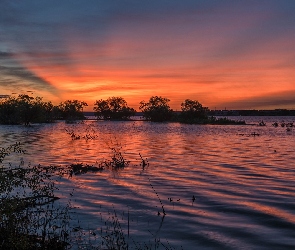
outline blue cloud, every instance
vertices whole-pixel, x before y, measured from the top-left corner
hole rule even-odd
[[[201,70],[210,67],[214,68],[226,62],[239,62],[250,55],[257,55],[261,58],[281,56],[280,66],[290,67],[287,62],[292,62],[295,54],[291,41],[295,41],[295,1],[287,0],[181,0],[151,0],[147,1],[125,0],[90,0],[86,1],[80,0],[36,0],[19,1],[1,0],[0,5],[0,59],[0,80],[1,86],[8,82],[15,85],[30,84],[35,88],[44,88],[52,92],[56,91],[49,83],[25,67],[27,60],[43,68],[50,67],[54,65],[61,66],[64,76],[70,76],[75,73],[80,64],[87,62],[98,69],[110,66],[126,68],[142,69],[150,65],[153,72],[145,72],[146,75],[167,75],[167,79],[173,77],[174,72],[169,76],[169,68],[164,73],[160,70],[168,65],[172,68],[183,68],[187,67],[185,72],[198,71],[197,74],[202,74]],[[107,54],[113,49],[119,51],[118,55],[114,53]],[[83,57],[72,57],[75,53]],[[210,82],[210,76],[206,76]],[[214,82],[217,77],[213,76]]]
[[[55,94],[58,92],[54,87],[52,87],[50,83],[40,77],[37,76],[32,72],[18,64],[13,58],[14,54],[10,52],[0,51],[0,86],[14,91],[22,89],[31,89],[42,90],[46,89],[49,92]]]

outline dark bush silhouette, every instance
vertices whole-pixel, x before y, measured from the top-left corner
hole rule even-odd
[[[0,249],[22,250],[31,249],[51,249],[60,250],[69,249],[69,234],[71,230],[69,226],[70,218],[69,214],[71,207],[70,205],[64,206],[57,206],[56,202],[59,198],[55,196],[55,174],[59,174],[58,168],[53,166],[47,167],[38,166],[18,167],[3,165],[3,162],[8,155],[16,153],[25,153],[18,142],[6,148],[0,147],[0,193],[1,197],[0,202]],[[52,225],[59,225],[55,227]]]
[[[88,106],[86,102],[75,100],[69,100],[62,102],[57,106],[55,106],[50,102],[44,102],[40,96],[35,98],[28,95],[20,95],[17,97],[8,97],[0,99],[0,124],[12,125],[21,124],[28,125],[32,123],[48,123],[60,119],[66,120],[66,122],[73,122],[76,120],[82,120],[86,118],[83,112],[84,107]],[[169,105],[170,100],[160,96],[152,96],[148,102],[142,101],[141,100],[139,109],[142,111],[144,119],[148,121],[161,122],[169,121],[193,124],[220,124],[224,125],[231,124],[245,124],[245,121],[235,121],[224,118],[217,118],[213,116],[208,117],[209,111],[208,107],[203,107],[202,104],[195,100],[187,99],[181,104],[181,112],[174,112]],[[136,113],[135,109],[128,107],[127,103],[123,97],[111,97],[105,100],[97,100],[94,104],[94,113],[97,119],[112,120],[130,120]]]
[[[95,115],[97,119],[114,120],[126,120],[130,119],[130,117],[135,115],[136,112],[135,109],[128,107],[127,102],[121,97],[111,97],[106,100],[97,100],[95,103],[94,112],[95,110]]]
[[[60,105],[58,107],[60,115],[60,118],[65,120],[69,122],[76,120],[81,120],[86,119],[86,118],[83,113],[83,110],[85,106],[89,106],[88,105],[86,102],[75,100],[67,100],[67,101],[60,103]]]
[[[221,125],[245,125],[246,123],[245,121],[241,120],[237,121],[229,119],[225,117],[217,118],[213,116],[212,116],[208,118],[208,123],[212,124]]]
[[[203,107],[201,103],[200,103],[196,100],[186,99],[181,105],[181,112],[179,116],[179,121],[185,123],[204,123],[208,118],[207,114],[209,110],[207,107]]]
[[[54,105],[50,102],[44,102],[40,96],[35,98],[28,95],[20,95],[17,97],[12,97],[6,98],[0,102],[0,123],[3,124],[13,125],[14,124],[21,124],[28,125],[31,123],[41,122],[39,123],[48,122],[52,122],[54,119]]]
[[[149,100],[149,102],[142,101],[141,100],[139,109],[143,112],[143,115],[146,120],[158,122],[162,122],[169,121],[172,119],[173,115],[173,111],[168,104],[170,100],[166,98],[164,98],[160,96],[152,96]]]

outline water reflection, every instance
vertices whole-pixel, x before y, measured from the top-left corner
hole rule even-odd
[[[60,122],[53,124],[34,125],[28,128],[20,126],[0,126],[0,141],[3,146],[18,142],[22,143],[28,154],[8,159],[18,164],[21,156],[27,164],[56,165],[65,166],[73,163],[96,164],[112,156],[112,147],[118,147],[126,159],[132,162],[123,171],[115,172],[110,170],[77,176],[70,179],[64,177],[61,183],[61,195],[66,196],[74,189],[74,205],[81,207],[77,215],[89,229],[96,230],[102,217],[114,209],[122,213],[122,226],[126,221],[126,210],[130,213],[131,233],[138,239],[153,239],[151,232],[177,246],[182,245],[184,249],[207,248],[259,249],[272,247],[279,248],[290,248],[295,245],[295,189],[294,185],[295,175],[295,148],[294,131],[286,132],[285,128],[271,126],[272,118],[264,118],[265,126],[211,126],[145,123],[140,121],[134,122],[103,122],[89,121],[82,124],[67,124]],[[149,166],[143,170],[140,154],[149,161]],[[71,130],[81,138],[73,139],[65,130]],[[161,199],[167,214],[163,220],[161,204],[157,196]],[[260,136],[249,136],[255,132]]]

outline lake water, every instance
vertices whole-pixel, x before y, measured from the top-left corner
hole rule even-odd
[[[110,214],[117,214],[124,232],[127,236],[128,212],[129,214],[130,244],[134,246],[134,242],[152,242],[156,238],[170,249],[226,249],[295,249],[295,127],[286,132],[286,127],[274,127],[270,125],[275,121],[295,122],[295,117],[236,117],[249,123],[256,124],[263,119],[267,126],[248,125],[230,126],[208,125],[184,125],[176,123],[152,123],[139,121],[129,122],[87,121],[80,124],[67,124],[60,122],[53,124],[37,124],[30,127],[18,126],[0,126],[0,145],[4,147],[16,142],[21,142],[26,151],[26,155],[12,155],[5,160],[18,165],[21,159],[27,164],[56,165],[63,167],[73,163],[82,163],[96,165],[103,160],[110,159],[112,147],[119,148],[125,159],[130,161],[129,166],[117,172],[108,170],[61,179],[59,195],[66,201],[73,189],[72,203],[76,207],[75,218],[80,221],[80,226],[87,231],[99,232]],[[80,135],[81,139],[73,141],[66,129]],[[149,166],[142,168],[139,153],[149,162]],[[88,134],[96,137],[88,140],[82,138]],[[161,201],[167,214],[163,216]]]

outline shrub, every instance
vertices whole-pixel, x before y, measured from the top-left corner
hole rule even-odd
[[[69,213],[70,206],[62,207],[56,207],[54,203],[58,198],[54,195],[55,187],[52,177],[56,170],[54,167],[28,166],[27,168],[15,167],[10,166],[6,168],[2,165],[0,169],[0,248],[13,250],[24,249],[66,249],[68,244],[69,228]],[[7,148],[0,148],[0,164],[2,164],[6,156],[14,152],[23,152],[19,144],[15,144]]]
[[[84,107],[89,105],[85,102],[76,100],[67,100],[67,101],[60,103],[60,105],[58,107],[60,113],[60,117],[65,120],[70,122],[76,120],[81,120],[85,119],[83,112]]]
[[[202,104],[195,100],[186,99],[181,105],[181,112],[179,116],[181,122],[188,123],[201,123],[208,118],[207,114],[208,110],[208,108],[202,106]]]
[[[13,97],[9,97],[5,99],[0,102],[0,123],[3,124],[13,125],[14,124],[20,124],[29,125],[30,123],[39,122],[43,123],[44,122],[52,122],[54,118],[53,112],[54,108],[51,102],[44,102],[40,96],[35,98],[28,95],[19,95],[17,98]]]
[[[136,111],[132,108],[128,107],[127,102],[121,97],[112,97],[105,100],[97,100],[95,103],[94,112],[95,110],[95,115],[97,119],[114,120],[126,120],[130,119],[130,117],[135,115]]]
[[[173,111],[168,104],[170,100],[166,98],[164,98],[160,96],[152,96],[149,100],[149,102],[142,101],[141,100],[139,109],[143,112],[143,115],[146,120],[158,122],[163,122],[171,120],[173,116]]]

